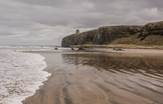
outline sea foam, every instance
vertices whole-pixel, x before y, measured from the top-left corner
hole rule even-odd
[[[43,81],[47,80],[47,78],[50,74],[42,70],[46,68],[46,65],[47,67],[45,60],[44,62],[44,57],[38,54],[24,53],[11,51],[9,50],[0,50],[0,104],[22,104],[22,100],[23,100],[27,97],[32,96],[42,83]]]

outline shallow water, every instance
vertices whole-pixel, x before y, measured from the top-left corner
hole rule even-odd
[[[35,95],[27,99],[24,103],[27,104],[163,104],[163,57],[156,57],[152,56],[144,57],[146,56],[132,57],[118,57],[115,55],[106,54],[106,55],[99,53],[98,54],[94,53],[41,53],[45,56],[48,66],[47,71],[53,74],[41,89],[37,91]]]

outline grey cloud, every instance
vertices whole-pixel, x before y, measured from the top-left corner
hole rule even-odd
[[[22,2],[34,5],[39,5],[43,8],[49,12],[49,14],[45,14],[46,11],[39,14],[43,14],[45,16],[39,16],[37,21],[44,24],[53,25],[67,25],[65,26],[72,25],[73,25],[77,27],[83,26],[81,27],[96,27],[100,25],[112,23],[114,25],[122,23],[127,24],[134,24],[135,20],[136,20],[136,24],[142,24],[149,20],[158,20],[162,17],[156,17],[145,18],[150,15],[146,12],[142,12],[145,11],[150,10],[154,8],[157,8],[157,10],[162,12],[162,8],[161,6],[163,3],[161,0],[81,0],[58,0],[60,1],[54,0],[50,0],[46,1],[42,0],[21,0],[21,2]],[[51,7],[51,10],[48,10],[44,7]],[[47,19],[49,18],[49,16],[54,18]],[[122,20],[123,18],[124,22],[120,20]]]
[[[150,21],[157,21],[162,19],[163,11],[163,0],[0,0],[0,44],[5,43],[25,44],[29,43],[38,44],[59,44],[62,37],[71,33],[77,28],[82,28],[83,30],[98,27],[102,25],[108,25],[131,24],[143,24]]]

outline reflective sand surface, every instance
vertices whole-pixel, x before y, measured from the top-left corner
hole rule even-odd
[[[46,83],[45,81],[45,85],[40,88],[35,95],[27,99],[23,104],[163,104],[163,57],[147,56],[132,57],[132,56],[127,57],[127,56],[123,57],[115,55],[107,54],[106,55],[98,53],[41,53],[45,56],[48,66],[47,71],[53,74]]]

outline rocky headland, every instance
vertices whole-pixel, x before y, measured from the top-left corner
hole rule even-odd
[[[85,32],[80,33],[76,33],[63,38],[62,42],[62,46],[65,47],[69,47],[73,45],[121,45],[130,45],[155,46],[159,46],[163,45],[163,21],[159,21],[161,22],[156,22],[150,23],[140,26],[129,26],[125,25],[117,26],[109,26],[101,27],[97,29]]]

